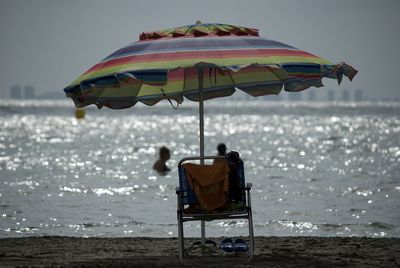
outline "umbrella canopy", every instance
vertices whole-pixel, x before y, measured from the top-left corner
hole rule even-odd
[[[358,71],[344,63],[334,64],[329,61],[304,51],[283,43],[260,37],[257,29],[221,24],[195,24],[186,26],[158,31],[142,33],[138,41],[116,51],[88,70],[64,90],[67,96],[71,97],[77,107],[83,107],[94,103],[100,108],[104,106],[115,109],[128,108],[140,102],[151,106],[164,99],[175,100],[179,105],[185,98],[195,101],[199,101],[232,95],[237,88],[253,96],[259,96],[279,93],[282,89],[294,92],[303,90],[312,86],[319,87],[323,85],[321,79],[325,77],[337,79],[340,84],[344,74],[351,80]]]
[[[321,79],[325,77],[338,79],[339,84],[345,74],[351,81],[358,71],[344,63],[334,64],[329,61],[281,42],[259,37],[257,29],[221,24],[198,24],[158,31],[142,33],[138,41],[116,51],[88,70],[64,90],[67,96],[72,98],[78,109],[94,103],[99,109],[104,106],[114,109],[128,108],[140,102],[151,106],[164,99],[174,100],[179,104],[183,102],[184,97],[190,100],[199,102],[200,156],[204,157],[204,114],[203,101],[214,98],[229,96],[239,89],[253,96],[260,96],[279,93],[282,89],[293,92],[301,91],[312,86],[319,87],[323,86]]]

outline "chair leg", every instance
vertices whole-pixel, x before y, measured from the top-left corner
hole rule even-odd
[[[249,227],[249,231],[250,245],[250,255],[248,261],[249,262],[250,262],[253,256],[255,248],[254,243],[254,235],[253,224],[251,208],[250,208],[248,213],[249,213],[248,223]]]
[[[201,243],[204,249],[205,243],[205,221],[203,220],[201,220]]]
[[[183,224],[182,220],[181,215],[182,214],[178,213],[178,234],[179,252],[179,257],[181,262],[183,262],[184,248],[184,237]]]

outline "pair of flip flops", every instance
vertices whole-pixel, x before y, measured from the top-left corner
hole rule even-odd
[[[221,241],[220,249],[228,253],[236,252],[234,253],[241,252],[248,252],[249,249],[247,244],[244,240],[239,238],[234,241],[230,238],[226,238]]]

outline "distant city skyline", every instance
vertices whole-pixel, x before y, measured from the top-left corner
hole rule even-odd
[[[2,37],[0,44],[0,98],[8,98],[10,89],[15,85],[32,85],[35,89],[35,95],[39,96],[48,94],[56,96],[76,78],[100,60],[116,50],[136,40],[141,32],[179,26],[193,23],[198,19],[204,22],[217,22],[259,28],[261,36],[289,44],[334,62],[346,62],[360,71],[351,83],[345,78],[339,86],[335,80],[323,79],[326,89],[317,89],[315,98],[318,99],[320,92],[332,89],[335,93],[342,88],[347,88],[352,92],[361,89],[363,99],[380,100],[392,100],[399,99],[397,76],[398,63],[400,59],[400,38],[398,33],[400,1],[392,0],[375,1],[371,0],[360,1],[296,0],[255,0],[187,1],[173,0],[169,1],[87,0],[56,1],[44,0],[3,0],[0,5],[0,33]]]
[[[346,101],[374,101],[372,100],[380,101],[386,99],[374,99],[364,98],[362,89],[353,90],[344,88],[334,90],[329,88],[321,89],[313,89],[313,88],[299,92],[287,92],[283,91],[277,95],[271,95],[256,97],[260,100],[273,101]],[[10,89],[8,98],[13,99],[61,99],[65,98],[64,93],[60,91],[53,91],[42,93],[36,96],[36,89],[31,85],[27,85],[23,87],[20,85],[13,85]],[[229,100],[251,100],[253,97],[237,89],[234,95],[229,98]],[[392,101],[400,101],[400,99],[395,99]]]

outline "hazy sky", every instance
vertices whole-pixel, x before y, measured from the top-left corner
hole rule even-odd
[[[341,88],[362,89],[366,97],[381,98],[400,98],[398,91],[400,33],[400,1],[394,0],[249,0],[242,1],[230,0],[197,1],[187,0],[148,0],[142,1],[124,0],[0,0],[0,97],[8,97],[10,87],[15,84],[23,86],[30,84],[36,88],[38,94],[51,91],[60,91],[86,70],[112,52],[136,40],[141,32],[192,24],[197,20],[204,22],[216,22],[258,28],[261,36],[289,44],[335,62],[344,61],[358,69],[359,73],[351,84],[345,79]],[[330,88],[336,88],[338,83],[325,78],[324,84]]]

